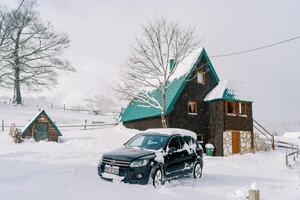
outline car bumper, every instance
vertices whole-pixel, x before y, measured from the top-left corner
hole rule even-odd
[[[120,167],[119,172],[119,174],[112,174],[105,172],[104,173],[105,164],[101,164],[103,165],[98,166],[98,174],[102,179],[113,182],[121,182],[133,184],[141,184],[143,185],[148,184],[149,178],[151,172],[152,166],[148,165],[143,167]]]

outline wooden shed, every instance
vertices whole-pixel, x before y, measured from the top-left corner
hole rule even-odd
[[[25,138],[33,138],[37,141],[45,140],[49,141],[53,141],[57,142],[58,140],[58,136],[62,136],[61,132],[59,130],[55,124],[47,114],[44,109],[42,110],[23,128],[22,133],[22,137]]]

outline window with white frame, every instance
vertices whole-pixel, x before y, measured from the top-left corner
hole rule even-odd
[[[197,83],[203,84],[204,86],[205,82],[205,72],[199,72],[201,71],[197,72]]]
[[[239,115],[244,116],[248,116],[248,104],[244,103],[239,103]]]

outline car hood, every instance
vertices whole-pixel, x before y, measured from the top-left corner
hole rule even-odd
[[[136,159],[141,158],[145,156],[155,155],[155,153],[153,151],[136,148],[129,148],[123,147],[103,154],[103,157],[112,159],[119,160],[130,161],[130,162]]]

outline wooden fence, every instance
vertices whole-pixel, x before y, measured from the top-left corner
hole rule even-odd
[[[83,106],[75,106],[63,104],[62,106],[54,106],[54,105],[52,102],[50,105],[46,106],[41,106],[41,105],[37,103],[36,106],[37,108],[41,108],[54,109],[66,111],[72,111],[83,112],[87,112],[95,114],[100,115],[104,114],[103,109],[99,108],[100,109],[90,109]],[[111,113],[118,115],[121,112],[116,110]]]
[[[295,162],[299,157],[300,151],[300,147],[289,143],[284,142],[280,142],[281,145],[279,147],[291,150],[291,152],[287,153],[286,154],[286,166],[290,166],[290,162],[289,161],[291,157],[294,161]]]
[[[109,126],[115,126],[119,123],[115,122],[116,123],[110,123],[98,122],[92,121],[91,124],[88,124],[86,119],[84,122],[84,124],[57,124],[55,125],[59,128],[77,128],[85,130],[89,129],[93,129],[102,128]],[[6,128],[10,128],[12,126],[9,126],[5,125],[4,120],[2,120],[1,125],[1,130],[4,131],[5,131]],[[14,126],[17,128],[21,128],[25,127],[25,125],[21,126],[19,125]]]

